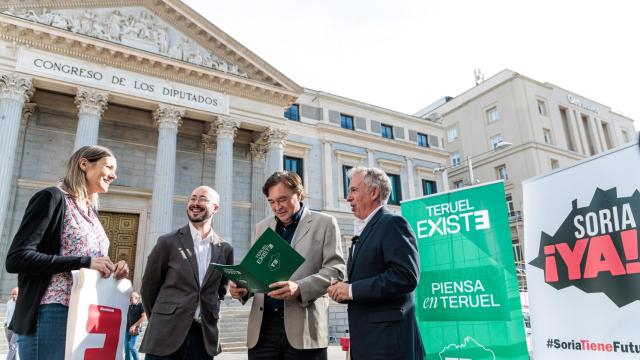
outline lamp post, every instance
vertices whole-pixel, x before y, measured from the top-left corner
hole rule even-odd
[[[469,181],[472,186],[476,181],[473,171],[473,166],[472,159],[483,155],[501,150],[506,148],[512,145],[512,143],[504,141],[499,141],[491,150],[475,155],[466,157],[469,176]],[[452,168],[451,166],[447,167],[443,167],[445,166],[434,169],[435,172],[441,174],[443,184],[444,184],[443,188],[444,192],[449,190],[448,183],[448,169]]]

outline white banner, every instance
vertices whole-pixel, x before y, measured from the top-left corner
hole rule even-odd
[[[129,300],[132,289],[131,282],[127,279],[115,280],[114,276],[104,279],[97,270],[83,269],[72,271],[73,279],[67,324],[65,360],[122,360],[125,333],[127,329],[127,319]]]
[[[16,69],[21,72],[60,80],[74,84],[96,88],[120,94],[125,94],[188,108],[192,108],[214,113],[229,114],[229,99],[228,95],[209,90],[169,81],[158,78],[58,55],[30,49],[20,48]]]
[[[527,273],[533,338],[534,358],[542,360],[599,359],[640,359],[640,258],[637,225],[640,219],[640,150],[635,143],[629,144],[543,176],[523,182],[524,215]]]

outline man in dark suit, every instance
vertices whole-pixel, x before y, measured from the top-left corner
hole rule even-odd
[[[140,351],[147,354],[145,360],[157,360],[210,359],[220,353],[218,322],[220,303],[226,293],[226,285],[228,281],[220,272],[209,266],[211,262],[226,264],[233,264],[233,248],[214,232],[212,226],[212,218],[219,208],[219,196],[215,190],[205,186],[194,189],[187,204],[188,225],[171,233],[160,236],[155,246],[149,255],[142,282],[141,291],[145,311],[149,320]]]
[[[348,302],[348,316],[351,339],[351,356],[352,360],[399,359],[424,359],[425,353],[415,316],[414,293],[419,277],[419,261],[416,239],[408,223],[400,216],[394,214],[384,207],[388,199],[391,189],[390,179],[381,169],[357,167],[349,171],[350,181],[348,199],[356,219],[354,223],[354,236],[347,265],[348,283],[339,282],[329,287],[328,292],[332,299],[341,302]]]

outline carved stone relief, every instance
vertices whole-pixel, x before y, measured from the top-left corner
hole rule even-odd
[[[129,7],[131,8],[112,9],[78,10],[68,9],[51,11],[47,9],[38,10],[9,8],[1,13],[46,25],[104,40],[120,43],[127,46],[158,54],[243,77],[248,77],[247,73],[241,71],[237,65],[228,62],[220,58],[212,52],[196,43],[142,7]]]

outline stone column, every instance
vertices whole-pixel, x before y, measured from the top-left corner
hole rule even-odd
[[[371,168],[372,167],[377,167],[377,164],[375,159],[375,155],[373,150],[367,149],[367,160],[368,164],[367,166]]]
[[[416,196],[416,186],[415,181],[416,183],[415,170],[413,164],[413,160],[408,157],[406,157],[407,174],[408,186],[408,194],[409,199],[415,198]]]
[[[218,212],[214,217],[214,228],[217,234],[232,245],[233,205],[233,183],[235,179],[233,171],[233,144],[237,129],[240,125],[239,121],[220,115],[214,124],[216,136],[216,149],[215,180],[214,184],[215,190],[220,194],[220,207]]]
[[[268,209],[266,198],[262,192],[262,187],[266,181],[265,174],[266,146],[267,145],[257,142],[249,144],[252,157],[252,173],[251,177],[252,191],[251,226],[253,226],[267,216],[268,213],[264,212]]]
[[[102,116],[107,107],[108,101],[108,93],[89,88],[78,88],[75,103],[79,110],[78,115],[79,117],[74,146],[74,151],[83,146],[90,145],[96,145],[98,141],[99,124]]]
[[[283,167],[284,145],[288,134],[285,130],[277,129],[268,129],[266,138],[267,144],[266,167],[266,172],[265,174],[267,178],[277,171],[282,171]]]
[[[33,93],[31,78],[27,78],[15,73],[0,73],[0,188],[0,239],[2,239],[4,232],[4,226],[7,221],[7,211],[13,184],[14,166],[17,150],[16,148],[20,132],[20,127],[25,103]]]
[[[145,259],[155,244],[159,236],[172,230],[173,199],[174,191],[177,133],[180,125],[181,125],[185,110],[165,105],[159,105],[153,113],[153,118],[159,130],[158,142],[157,144],[151,209],[149,237],[145,249]]]
[[[331,210],[335,208],[334,204],[335,200],[334,189],[334,181],[332,172],[333,168],[332,149],[332,144],[327,140],[323,140],[323,167],[324,179],[323,183],[324,195],[324,209]],[[339,174],[341,173],[341,169],[339,169]],[[340,181],[344,181],[340,177]],[[341,197],[342,193],[338,196]]]

